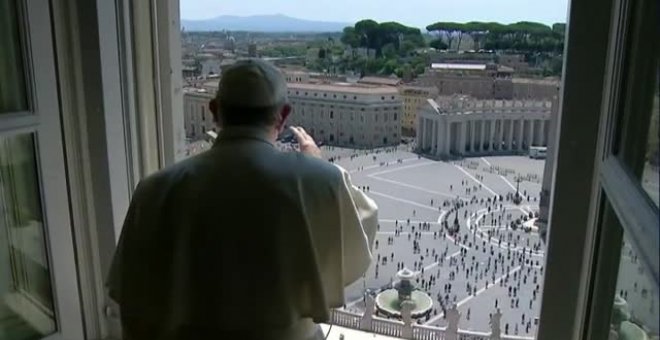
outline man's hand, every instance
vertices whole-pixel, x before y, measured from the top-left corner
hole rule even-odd
[[[299,145],[300,151],[301,152],[312,157],[321,158],[321,151],[316,144],[312,137],[307,134],[305,130],[301,127],[297,127],[291,126],[290,128],[297,140]]]

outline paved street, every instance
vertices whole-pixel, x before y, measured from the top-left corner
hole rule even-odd
[[[543,278],[544,247],[537,234],[532,220],[523,221],[538,211],[538,201],[544,161],[517,156],[485,157],[470,158],[455,162],[441,162],[427,159],[401,149],[369,154],[365,151],[357,151],[358,155],[351,156],[352,150],[324,147],[324,155],[352,172],[353,183],[362,189],[378,203],[380,224],[374,255],[375,259],[364,278],[346,288],[347,310],[359,310],[363,309],[362,296],[363,288],[380,289],[391,284],[398,269],[404,266],[419,273],[418,288],[427,292],[434,299],[434,309],[427,319],[418,320],[420,323],[445,326],[443,310],[456,303],[462,316],[459,328],[480,331],[489,331],[489,314],[495,311],[495,304],[503,312],[502,329],[510,334],[533,335],[537,329],[533,319],[538,316]],[[519,178],[520,192],[525,197],[519,206],[511,202]],[[457,233],[449,232],[457,218],[459,225]],[[521,222],[514,231],[511,227],[511,223],[517,220]]]
[[[649,273],[639,259],[637,254],[632,247],[629,241],[624,238],[624,243],[621,252],[617,286],[617,294],[627,302],[630,318],[636,323],[649,329],[651,333],[656,335],[660,332],[658,319],[660,315],[660,305],[658,302],[658,286],[654,282]]]

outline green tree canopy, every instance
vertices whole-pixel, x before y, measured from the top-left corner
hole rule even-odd
[[[428,31],[436,34],[442,41],[447,43],[449,48],[459,47],[461,39],[465,33],[470,35],[476,43],[477,47],[496,50],[516,50],[524,53],[539,52],[551,52],[560,53],[563,46],[565,23],[556,23],[551,27],[541,23],[524,21],[505,25],[494,22],[480,22],[475,21],[467,23],[438,22],[431,24],[426,27]],[[458,44],[453,45],[454,40],[458,38]]]
[[[432,41],[428,44],[432,47],[439,50],[443,50],[448,48],[448,45],[441,39],[437,39]]]
[[[353,47],[362,47],[375,49],[378,57],[383,54],[383,48],[390,45],[394,47],[395,54],[403,55],[418,47],[424,46],[424,40],[420,30],[417,28],[409,27],[396,22],[387,22],[379,23],[373,20],[368,19],[359,21],[352,27],[345,27],[340,41]],[[392,52],[391,47],[388,47],[387,52]]]
[[[566,28],[566,24],[564,23],[556,23],[552,25],[552,31],[560,34],[563,36],[565,33]]]
[[[389,58],[395,58],[397,53],[397,51],[395,45],[392,43],[388,43],[382,46],[382,53],[384,57]]]
[[[345,27],[343,31],[343,33],[340,39],[341,42],[352,47],[358,47],[360,43],[360,38],[357,34],[354,27]]]
[[[439,38],[447,41],[448,48],[452,48],[452,44],[456,37],[459,39],[458,46],[460,46],[460,42],[464,33],[466,28],[465,24],[453,22],[437,22],[427,26],[426,29],[430,32],[435,32],[441,37]]]
[[[419,47],[429,46],[439,49],[448,49],[465,48],[460,44],[467,34],[475,43],[474,49],[485,49],[525,54],[525,60],[543,69],[547,74],[554,74],[561,70],[560,64],[552,59],[562,54],[566,24],[557,22],[551,26],[536,22],[524,21],[508,24],[474,21],[465,23],[451,22],[436,22],[425,27],[431,35],[423,35],[419,29],[396,22],[385,22],[379,23],[373,20],[366,19],[356,22],[353,26],[345,27],[339,39],[343,44],[356,48],[369,48],[376,51],[376,58],[350,56],[340,59],[338,68],[342,70],[351,70],[365,74],[376,74],[387,75],[393,73],[400,75],[412,72],[417,74],[422,73],[430,61],[429,56],[423,53],[416,53]],[[319,58],[325,56],[326,63],[330,63],[330,56],[342,55],[342,46],[326,43],[324,51],[319,51]]]

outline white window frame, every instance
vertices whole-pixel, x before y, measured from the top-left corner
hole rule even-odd
[[[539,328],[537,340],[582,339],[585,316],[588,308],[588,293],[591,282],[592,262],[595,252],[596,220],[596,206],[592,203],[595,192],[596,170],[596,160],[600,154],[597,143],[603,96],[604,75],[606,71],[606,54],[610,33],[611,1],[587,0],[583,1],[570,1],[567,28],[567,39],[564,51],[564,61],[559,113],[553,139],[556,150],[553,164],[545,168],[552,170],[544,176],[551,176],[552,183],[547,250]]]
[[[592,283],[587,295],[590,301],[584,322],[583,339],[600,339],[608,337],[611,323],[611,315],[619,272],[622,242],[625,238],[638,254],[641,265],[645,268],[648,278],[658,284],[659,266],[660,232],[658,208],[650,199],[641,185],[641,173],[637,174],[619,156],[633,150],[634,161],[643,161],[636,152],[646,151],[649,113],[652,108],[650,100],[657,89],[653,86],[658,79],[659,46],[657,38],[658,3],[653,0],[613,0],[613,10],[604,92],[604,107],[600,123],[599,143],[600,147],[597,190],[594,204],[598,205],[597,226],[599,231],[596,255],[592,261],[594,270],[591,274]]]
[[[117,0],[124,3],[130,14],[129,18],[133,32],[130,48],[134,51],[134,75],[136,102],[139,114],[132,117],[141,140],[137,147],[143,156],[141,174],[143,176],[181,160],[185,154],[185,133],[183,113],[183,93],[182,89],[179,0],[153,0],[139,1]],[[153,48],[142,48],[149,45]]]
[[[27,102],[27,111],[6,113],[0,119],[0,131],[4,137],[21,134],[31,134],[34,141],[34,152],[39,203],[42,210],[42,224],[41,229],[46,257],[49,283],[53,301],[54,322],[28,294],[19,292],[2,297],[13,302],[12,308],[36,328],[48,329],[54,326],[54,332],[42,339],[51,340],[83,339],[83,324],[80,316],[81,308],[79,299],[73,236],[71,230],[65,161],[61,123],[56,72],[54,68],[56,59],[53,49],[52,30],[52,14],[48,1],[31,1],[21,0],[16,2],[23,60]]]
[[[140,172],[134,170],[137,139],[131,132],[128,113],[132,112],[131,82],[126,78],[126,71],[133,63],[127,63],[123,54],[126,50],[118,43],[124,40],[123,12],[120,3],[100,0],[92,1],[60,0],[52,3],[60,93],[60,103],[62,110],[62,125],[65,136],[65,144],[71,213],[77,258],[78,281],[80,286],[80,296],[83,313],[71,315],[85,324],[84,339],[120,338],[119,324],[114,317],[116,313],[112,303],[105,291],[105,282],[111,259],[129,202],[131,193]],[[84,337],[66,338],[77,339]]]
[[[116,314],[104,293],[103,282],[130,196],[130,191],[138,179],[181,158],[185,136],[183,126],[179,24],[179,0],[114,1],[96,0],[94,4],[99,36],[98,69],[102,71],[95,84],[103,84],[95,93],[89,94],[90,89],[80,87],[64,88],[63,109],[71,109],[72,116],[65,118],[65,133],[73,133],[66,154],[76,156],[67,163],[72,178],[78,178],[71,186],[74,224],[77,244],[83,306],[88,338],[103,338],[117,333]],[[580,339],[588,306],[588,291],[592,282],[592,261],[596,251],[596,208],[594,204],[595,183],[598,174],[595,164],[599,154],[596,144],[601,113],[606,58],[593,51],[606,51],[610,27],[611,0],[572,1],[570,10],[561,115],[556,134],[560,137],[556,162],[550,174],[555,184],[552,195],[549,243],[538,339]],[[56,25],[56,35],[78,48],[71,50],[73,60],[83,60],[82,42],[72,39],[72,27],[60,20]],[[65,85],[78,84],[91,77],[75,65],[67,65],[61,60],[59,66]],[[53,1],[55,10],[64,18],[79,10],[79,0]],[[101,121],[87,121],[91,116],[87,111],[90,99],[99,99],[103,104]],[[91,145],[100,138],[107,149],[102,155],[105,161],[88,165],[83,163],[97,155]],[[58,57],[66,53],[58,48]],[[103,315],[112,317],[103,321]]]
[[[621,166],[621,162],[611,155],[613,134],[620,109],[619,94],[626,91],[621,81],[622,55],[626,50],[626,27],[630,18],[629,5],[636,0],[612,0],[604,2],[573,1],[564,68],[564,83],[560,126],[557,133],[561,135],[554,171],[555,186],[552,195],[549,242],[540,326],[538,339],[607,339],[616,283],[623,230],[633,236],[633,242],[650,272],[657,281],[658,263],[658,211],[651,204],[637,181]],[[572,20],[587,17],[593,20]],[[652,10],[644,15],[655,15]],[[653,29],[647,32],[652,37]]]

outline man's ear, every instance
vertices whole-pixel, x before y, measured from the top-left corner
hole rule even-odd
[[[292,108],[290,104],[284,104],[279,111],[278,116],[277,130],[281,131],[285,125],[285,123],[290,114],[292,110]]]
[[[214,98],[210,100],[209,105],[208,107],[212,114],[214,122],[218,123],[219,121],[218,116],[218,112],[219,106],[216,98]]]

